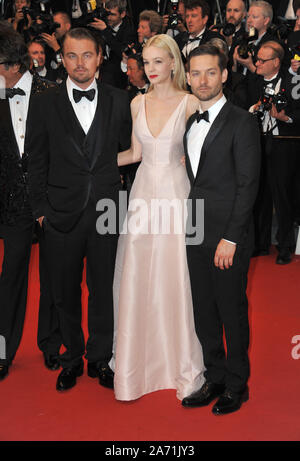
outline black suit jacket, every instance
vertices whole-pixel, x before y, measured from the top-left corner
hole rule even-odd
[[[26,128],[23,157],[21,157],[15,136],[12,122],[9,103],[9,99],[0,99],[0,137],[1,141],[0,146],[0,222],[7,225],[14,225],[18,216],[22,213],[28,201],[28,186],[27,175],[28,153],[28,134],[30,126],[30,118],[34,109],[32,103],[33,97],[40,97],[40,94],[49,88],[55,86],[55,84],[39,77],[38,75],[34,75],[33,78],[26,123]]]
[[[222,35],[215,31],[210,30],[206,28],[201,39],[201,40],[200,44],[204,44],[208,42],[210,39],[215,38],[219,38],[223,40],[224,42],[224,38]],[[186,31],[180,33],[175,37],[175,41],[176,41],[179,47],[180,51],[182,51],[182,50],[188,41],[189,35],[190,34]]]
[[[227,101],[214,121],[206,137],[202,148],[201,155],[196,177],[194,177],[189,158],[187,147],[187,140],[186,135],[195,119],[193,115],[188,121],[184,141],[186,157],[186,166],[191,185],[191,189],[189,197],[194,205],[196,199],[204,199],[204,236],[203,245],[215,248],[222,238],[244,245],[248,243],[249,231],[253,206],[258,189],[260,162],[260,136],[256,119],[244,110]]]
[[[114,88],[106,84],[98,83],[98,101],[96,113],[93,122],[87,135],[83,131],[74,111],[67,94],[66,84],[64,83],[57,89],[50,90],[33,102],[35,109],[33,113],[29,144],[29,173],[30,195],[34,217],[46,216],[53,226],[59,230],[67,232],[73,228],[91,198],[95,203],[100,199],[116,199],[121,186],[117,160],[117,152],[128,148],[130,144],[131,126],[130,106],[126,92]]]

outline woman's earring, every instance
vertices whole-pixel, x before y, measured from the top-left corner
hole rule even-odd
[[[174,71],[172,68],[171,73],[171,79],[175,78],[174,77]]]

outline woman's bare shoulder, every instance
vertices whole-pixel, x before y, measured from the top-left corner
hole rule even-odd
[[[198,98],[193,95],[194,94],[189,94],[186,108],[186,118],[188,119],[195,111],[199,109],[199,103],[200,105]]]
[[[138,112],[141,102],[143,96],[144,95],[140,94],[136,96],[132,99],[130,106],[131,106],[132,117],[135,118]]]

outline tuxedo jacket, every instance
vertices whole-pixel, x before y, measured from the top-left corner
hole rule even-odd
[[[65,81],[59,88],[52,89],[46,92],[38,99],[34,100],[34,108],[29,139],[29,184],[30,196],[34,217],[45,216],[55,228],[63,232],[68,232],[74,227],[90,200],[96,202],[100,199],[116,199],[121,186],[116,154],[121,150],[125,150],[130,146],[131,128],[131,119],[129,101],[126,92],[98,82],[98,97],[96,113],[89,131],[85,134],[75,114],[67,93]]]
[[[280,90],[284,89],[288,104],[284,112],[293,120],[293,123],[288,123],[278,120],[277,123],[279,135],[286,136],[299,136],[300,118],[300,99],[295,99],[292,95],[293,89],[295,92],[295,85],[293,81],[294,76],[284,69],[280,69],[279,76],[281,79]],[[263,76],[249,73],[246,78],[248,99],[248,108],[257,103],[263,93],[263,89],[265,84]]]
[[[41,93],[51,87],[55,86],[55,84],[39,77],[36,73],[33,78],[26,123],[24,150],[23,156],[21,157],[15,135],[11,117],[9,99],[0,99],[0,137],[1,141],[0,146],[0,223],[8,225],[14,225],[18,216],[22,213],[28,200],[28,179],[27,175],[28,153],[28,135],[30,124],[30,116],[34,110],[32,102],[34,97],[40,97]]]
[[[227,101],[214,121],[204,141],[197,173],[195,178],[192,170],[187,145],[187,134],[195,119],[195,115],[191,116],[187,123],[186,132],[184,136],[184,145],[186,156],[186,166],[191,185],[189,199],[195,204],[196,199],[204,199],[204,238],[202,245],[215,248],[219,242],[223,238],[244,246],[249,242],[249,233],[253,206],[257,193],[259,180],[260,162],[260,136],[257,121],[251,114]]]
[[[210,30],[206,28],[201,39],[200,44],[204,44],[208,42],[210,39],[215,38],[219,38],[223,40],[224,42],[224,38],[222,35],[215,31]],[[187,43],[190,35],[187,31],[184,31],[175,36],[175,40],[177,43],[180,50],[181,52]]]

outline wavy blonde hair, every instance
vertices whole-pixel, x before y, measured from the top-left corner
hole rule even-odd
[[[178,46],[175,40],[168,35],[164,34],[155,35],[148,40],[144,46],[143,51],[151,46],[154,46],[158,48],[164,49],[174,61],[174,71],[172,79],[173,85],[177,90],[183,91],[187,90],[185,70],[182,60],[180,51]],[[154,88],[152,83],[149,88],[148,92]]]

